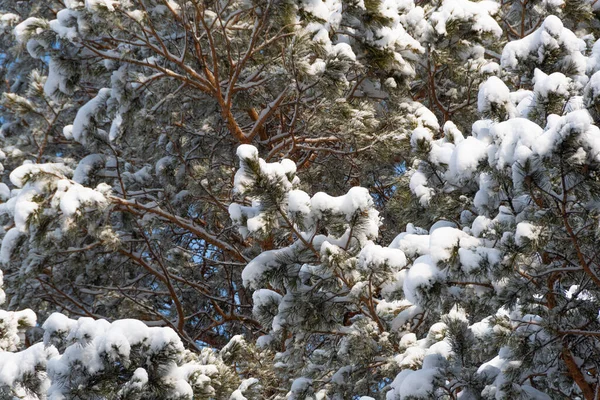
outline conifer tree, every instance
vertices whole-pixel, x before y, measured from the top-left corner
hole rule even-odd
[[[261,0],[251,1],[99,0],[0,1],[0,68],[5,84],[1,105],[0,260],[8,301],[0,315],[0,395],[9,398],[48,399],[83,398],[332,399],[596,399],[600,391],[597,232],[600,95],[600,45],[595,1],[367,1]]]

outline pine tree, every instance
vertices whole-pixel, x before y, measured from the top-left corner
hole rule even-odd
[[[3,180],[0,184],[1,260],[10,311],[0,311],[0,395],[10,398],[378,399],[595,399],[599,390],[597,231],[600,65],[596,3],[584,1],[362,1],[262,0],[250,1],[104,0],[0,1],[0,71],[7,85],[0,106]]]
[[[380,17],[377,3],[362,7],[336,5],[326,11],[284,2],[181,3],[160,1],[75,1],[50,3],[43,13],[37,6],[6,5],[16,14],[7,20],[14,33],[6,75],[21,82],[3,97],[6,177],[24,162],[61,165],[60,179],[71,180],[57,185],[50,173],[39,179],[51,185],[40,190],[24,217],[28,224],[20,226],[19,252],[8,254],[14,241],[6,240],[7,285],[12,307],[36,307],[46,318],[56,305],[74,315],[110,318],[133,317],[173,327],[191,347],[199,342],[220,347],[236,334],[255,334],[262,328],[250,315],[251,298],[241,286],[240,268],[260,251],[272,248],[271,237],[259,243],[244,241],[227,223],[227,207],[231,199],[231,179],[236,145],[253,141],[273,158],[287,153],[306,171],[306,183],[335,192],[364,180],[378,184],[372,161],[380,155],[388,160],[389,177],[397,164],[390,144],[397,134],[380,107],[385,92],[376,88],[378,81],[391,82],[415,75],[411,66],[420,45],[406,33],[400,22],[401,9],[395,17]],[[373,17],[367,36],[404,32],[394,43],[357,43],[335,31],[343,25],[321,26],[328,15],[311,15],[316,12],[343,13],[342,21]],[[77,198],[69,211],[56,202],[73,185],[103,203],[101,208]],[[11,226],[14,200],[4,211],[7,226]],[[384,69],[368,55],[389,58]],[[36,70],[20,69],[21,62],[39,66]],[[331,175],[333,165],[344,164]],[[11,186],[3,190],[8,201]]]

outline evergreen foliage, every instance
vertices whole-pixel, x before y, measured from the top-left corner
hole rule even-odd
[[[0,73],[5,84],[0,105],[0,269],[0,302],[8,310],[0,310],[0,399],[386,399],[597,399],[600,392],[600,274],[597,245],[600,198],[600,43],[599,2],[584,0],[513,1],[313,0],[0,0]]]

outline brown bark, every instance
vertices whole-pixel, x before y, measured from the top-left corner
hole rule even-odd
[[[253,122],[254,122],[258,121],[259,115],[255,108],[251,108],[248,110],[248,114]],[[268,138],[264,125],[258,128],[258,132],[259,137],[262,141],[266,141]]]
[[[581,390],[584,396],[584,400],[594,400],[594,390],[586,380],[584,376],[579,367],[573,358],[573,356],[568,348],[568,344],[563,341],[562,357],[568,370],[570,375]]]

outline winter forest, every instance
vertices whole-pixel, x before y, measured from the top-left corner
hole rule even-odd
[[[600,400],[600,0],[0,0],[0,271],[0,400],[428,400]]]

